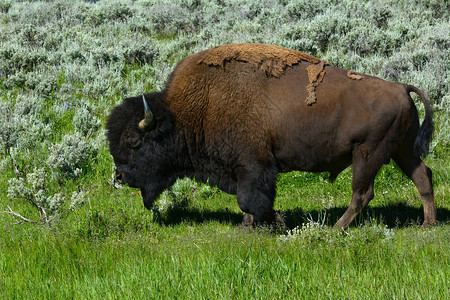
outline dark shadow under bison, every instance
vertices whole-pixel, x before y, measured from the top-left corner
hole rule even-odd
[[[350,205],[335,224],[337,228],[347,228],[374,196],[374,179],[383,164],[389,163],[392,158],[416,186],[423,200],[424,226],[436,223],[436,213],[430,169],[419,158],[427,153],[432,130],[432,107],[420,89],[410,85],[396,83],[334,67],[316,58],[297,51],[265,44],[232,44],[209,49],[187,57],[180,62],[171,75],[164,91],[127,99],[112,110],[107,126],[110,149],[117,168],[116,175],[118,181],[140,189],[146,209],[151,208],[154,201],[163,190],[170,187],[177,179],[187,176],[217,186],[226,193],[237,194],[238,205],[244,212],[243,225],[252,225],[256,222],[272,222],[275,218],[273,204],[276,192],[276,178],[279,173],[295,170],[314,172],[329,172],[332,181],[345,168],[353,163],[352,198]],[[417,110],[410,96],[411,91],[418,94],[425,107],[425,119],[420,127]]]

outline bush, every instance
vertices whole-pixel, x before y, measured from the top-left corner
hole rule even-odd
[[[90,103],[86,103],[76,109],[75,114],[73,118],[73,124],[76,132],[82,133],[82,136],[88,137],[94,135],[99,129],[101,124],[99,119],[95,116],[93,107]]]
[[[96,148],[95,150],[89,142],[79,133],[69,135],[65,135],[61,143],[54,144],[50,149],[50,154],[47,160],[47,164],[55,171],[59,179],[70,178],[75,178],[81,175],[83,168],[87,166],[90,160],[95,154]]]
[[[16,222],[26,222],[38,224],[50,224],[58,217],[65,213],[73,210],[84,202],[85,194],[83,191],[77,192],[73,192],[69,202],[71,203],[64,210],[62,205],[69,201],[60,193],[49,194],[46,182],[46,171],[42,168],[35,168],[34,171],[23,177],[13,178],[9,180],[8,197],[15,200],[26,200],[39,214],[39,220],[34,220],[26,218],[15,212],[10,208],[8,213],[15,217]]]
[[[11,93],[7,97],[7,102],[0,102],[0,109],[1,118],[0,127],[0,149],[2,156],[6,159],[12,159],[15,165],[17,165],[21,168],[26,168],[26,166],[35,162],[39,155],[37,155],[45,146],[52,133],[52,128],[46,119],[41,117],[44,115],[44,99],[31,94],[14,97]]]

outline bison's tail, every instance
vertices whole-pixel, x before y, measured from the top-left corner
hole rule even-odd
[[[417,94],[420,98],[424,105],[425,111],[425,117],[417,135],[414,145],[414,156],[427,156],[429,149],[429,144],[431,140],[432,135],[433,127],[432,107],[430,101],[426,97],[423,91],[414,86],[406,85],[408,93],[413,92]]]

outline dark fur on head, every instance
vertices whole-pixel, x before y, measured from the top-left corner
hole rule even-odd
[[[141,96],[125,99],[121,105],[115,107],[111,112],[106,125],[107,131],[107,136],[110,143],[110,151],[114,158],[121,156],[121,151],[119,151],[122,134],[125,130],[134,130],[144,132],[138,128],[138,124],[144,117],[144,108]],[[174,119],[172,115],[163,102],[164,93],[156,92],[155,93],[145,94],[145,98],[155,117],[156,128],[153,130],[145,133],[149,138],[154,139],[167,133],[173,129]]]
[[[127,184],[141,189],[146,207],[150,208],[154,198],[178,178],[176,163],[180,157],[179,152],[175,150],[174,118],[163,101],[164,93],[153,93],[145,95],[146,100],[155,117],[155,128],[148,131],[140,129],[138,124],[144,117],[144,108],[141,96],[125,99],[123,103],[113,109],[106,125],[108,138],[110,143],[110,151],[114,159],[119,177]]]

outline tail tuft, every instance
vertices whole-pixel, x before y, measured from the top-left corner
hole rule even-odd
[[[425,109],[425,117],[417,135],[414,145],[414,155],[418,157],[422,156],[426,156],[429,152],[429,147],[432,136],[433,128],[433,120],[431,103],[429,101],[421,90],[415,87],[410,85],[406,85],[407,91],[416,93],[420,98],[424,105]]]

